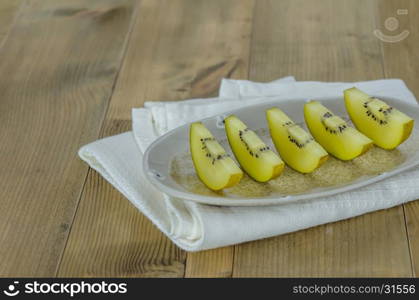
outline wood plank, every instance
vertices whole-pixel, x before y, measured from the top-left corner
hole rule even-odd
[[[4,0],[0,2],[0,50],[7,37],[9,32],[14,23],[15,20],[19,12],[19,10],[23,2],[23,0]]]
[[[178,277],[183,274],[184,264],[184,253],[170,242],[146,217],[142,216],[134,206],[123,196],[100,176],[97,172],[90,170],[67,246],[58,275],[60,277],[160,277]],[[113,129],[115,133],[129,130],[131,125],[130,120],[107,122],[108,131]]]
[[[413,273],[413,277],[419,277],[419,237],[418,239],[419,233],[419,201],[417,200],[404,205],[404,209],[406,217],[406,223],[408,235],[409,243],[411,254],[411,258]]]
[[[419,47],[419,34],[416,29],[419,28],[419,22],[415,14],[419,9],[419,5],[418,1],[410,0],[404,0],[400,1],[382,1],[378,7],[378,14],[376,27],[388,36],[396,36],[407,30],[410,34],[403,40],[401,34],[398,42],[391,43],[385,42],[380,42],[383,48],[384,68],[386,77],[391,78],[400,78],[404,80],[408,86],[417,97],[419,96],[419,88],[417,81],[419,74],[419,55],[417,50]],[[413,268],[413,275],[418,278],[419,274],[419,201],[415,201],[404,205],[405,215]],[[393,29],[390,24],[395,19],[390,18],[396,18]]]
[[[396,208],[377,212],[354,218],[272,238],[237,246],[233,276],[238,277],[387,277],[410,276],[410,263],[407,250],[406,235],[403,230],[404,224],[402,209]]]
[[[120,73],[101,136],[106,136],[129,130],[132,107],[139,107],[147,100],[168,100],[215,95],[221,77],[246,77],[247,68],[252,1],[206,1],[202,0],[174,1],[147,1],[141,2],[122,69]],[[151,224],[149,220],[140,213],[93,171],[89,175],[60,269],[59,276],[110,276],[157,277],[183,277],[185,272],[186,253],[178,248]],[[232,248],[228,251],[220,252],[221,260],[230,260]]]
[[[234,246],[229,246],[231,247],[226,247],[198,252],[188,253],[186,266],[185,277],[190,278],[218,278],[231,277],[233,268],[234,256]]]
[[[290,0],[286,1],[258,1],[255,12],[251,53],[250,80],[271,80],[281,76],[292,74],[299,80],[348,81],[366,80],[383,77],[381,49],[377,39],[371,34],[375,26],[374,19],[376,1],[337,1],[329,0],[313,1]],[[408,245],[404,223],[403,208],[399,207],[372,213],[354,218],[260,241],[247,243],[236,247],[233,277],[317,276],[410,276],[411,272]]]
[[[89,1],[41,0],[29,1],[22,9],[1,51],[0,72],[3,76],[0,82],[1,99],[0,104],[0,167],[0,245],[0,276],[54,276],[61,257],[88,169],[76,156],[78,148],[97,136],[104,117],[115,77],[119,68],[131,17],[133,0],[95,0]]]

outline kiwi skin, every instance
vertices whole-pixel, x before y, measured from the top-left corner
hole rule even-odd
[[[325,149],[318,144],[311,135],[298,125],[284,112],[279,107],[273,107],[265,111],[271,137],[278,152],[281,157],[288,166],[298,172],[305,174],[310,173],[326,162],[329,156]]]
[[[345,161],[351,160],[369,150],[373,144],[372,140],[354,128],[350,126],[343,120],[317,101],[310,101],[304,105],[304,117],[308,128],[315,140],[329,153],[339,159]],[[332,133],[330,130],[326,130],[325,123],[333,127]],[[337,127],[345,125],[345,126],[341,131]]]
[[[238,184],[243,175],[242,171],[237,165],[232,158],[227,155],[221,145],[216,140],[208,129],[200,122],[195,122],[190,125],[189,138],[189,143],[192,160],[197,176],[205,186],[214,191],[218,191]],[[211,148],[208,143],[212,143]],[[215,151],[210,153],[211,149]]]
[[[414,120],[404,113],[389,105],[385,101],[369,95],[355,87],[344,90],[344,100],[347,112],[353,123],[358,130],[373,140],[374,144],[379,147],[388,150],[394,149],[406,140],[411,134],[414,124]]]
[[[235,115],[230,115],[225,120],[225,129],[228,141],[235,157],[245,172],[254,180],[258,182],[266,182],[280,175],[284,168],[284,163],[264,142],[239,119]]]

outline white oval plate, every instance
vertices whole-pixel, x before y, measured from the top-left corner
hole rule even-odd
[[[149,146],[144,155],[143,160],[144,171],[150,182],[163,192],[171,196],[206,204],[225,206],[255,206],[279,204],[312,198],[328,196],[359,188],[384,179],[419,165],[419,134],[416,127],[408,140],[397,148],[403,153],[405,160],[394,168],[383,173],[371,176],[363,176],[343,185],[315,188],[307,192],[292,194],[275,195],[264,197],[242,197],[216,194],[212,195],[199,194],[190,191],[176,181],[171,174],[171,164],[173,159],[181,154],[189,153],[189,123],[171,131],[160,137]],[[304,123],[303,108],[306,99],[293,100],[269,101],[245,107],[202,120],[203,124],[207,127],[218,140],[227,140],[222,121],[226,115],[234,114],[242,120],[252,129],[267,129],[267,123],[265,117],[265,111],[272,107],[277,106],[290,116],[296,123]],[[396,99],[380,97],[390,105],[406,113],[415,120],[415,124],[419,122],[419,106],[406,103]],[[338,115],[348,119],[343,99],[339,98],[317,99]],[[266,136],[261,137],[269,144],[273,145],[269,138],[269,130]]]

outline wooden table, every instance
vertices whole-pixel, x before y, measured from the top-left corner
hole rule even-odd
[[[131,109],[151,100],[171,100],[215,96],[222,77],[268,81],[287,75],[295,75],[298,80],[353,81],[396,77],[404,79],[412,91],[419,95],[419,20],[415,15],[419,10],[419,1],[355,0],[281,0],[275,1],[222,0],[0,0],[0,276],[92,276],[177,277],[376,276],[417,276],[419,272],[419,201],[335,223],[276,237],[198,253],[188,253],[178,248],[103,178],[80,161],[76,153],[80,146],[97,139],[131,130]],[[373,34],[374,28],[393,35],[408,29],[411,35],[397,43],[384,43]],[[385,22],[390,17],[397,17],[400,28],[390,32],[383,24],[397,25],[394,20]],[[408,14],[397,14],[397,9],[408,9]]]

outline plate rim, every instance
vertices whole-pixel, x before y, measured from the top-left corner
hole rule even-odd
[[[151,151],[160,141],[169,137],[183,128],[188,127],[195,122],[204,122],[215,118],[220,115],[227,115],[236,113],[254,106],[267,105],[280,106],[279,100],[274,100],[275,97],[270,97],[269,101],[265,101],[254,104],[247,105],[240,108],[219,113],[214,115],[197,121],[189,122],[173,129],[160,136],[149,145],[144,153],[142,163],[145,176],[158,190],[170,196],[182,199],[183,200],[195,202],[208,205],[225,206],[262,206],[277,205],[330,196],[361,188],[401,173],[413,168],[419,165],[419,159],[408,165],[385,172],[369,178],[365,182],[359,181],[354,183],[350,183],[340,187],[336,187],[326,191],[317,191],[301,194],[281,196],[263,197],[236,197],[232,198],[211,196],[193,193],[188,191],[181,191],[167,185],[156,179],[149,166],[149,156]],[[381,99],[399,102],[415,110],[419,113],[419,106],[393,97],[386,97],[380,96]],[[302,101],[307,102],[306,98],[280,98],[282,102]],[[316,97],[316,101],[331,101],[339,99],[339,97],[332,97]],[[225,204],[226,200],[229,204]]]

